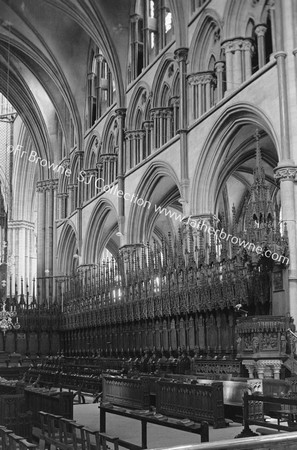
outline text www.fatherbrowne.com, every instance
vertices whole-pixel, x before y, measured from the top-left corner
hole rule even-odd
[[[204,231],[209,233],[209,235],[214,235],[217,240],[224,240],[229,241],[233,244],[237,245],[247,250],[255,252],[259,255],[263,255],[268,258],[272,258],[273,260],[289,265],[289,258],[283,255],[281,255],[268,249],[258,246],[251,242],[247,242],[239,237],[235,236],[224,231],[224,229],[216,229],[208,224],[203,220],[194,220],[191,215],[188,217],[160,206],[155,205],[155,211],[159,213],[179,221],[196,229],[200,231]]]
[[[231,243],[247,250],[255,252],[259,255],[263,255],[266,257],[285,264],[289,264],[289,258],[283,255],[280,255],[266,248],[259,246],[256,247],[253,242],[247,242],[239,237],[230,234],[224,231],[224,229],[216,229],[202,220],[194,220],[191,215],[188,217],[166,208],[155,205],[155,212],[159,214],[164,214],[165,216],[190,226],[200,231],[204,231],[215,236],[217,240],[223,240],[230,241]],[[104,185],[104,178],[96,178],[94,180],[97,193],[105,192],[118,197],[122,197],[127,201],[149,209],[151,208],[151,202],[138,197],[135,193],[131,194],[117,189],[117,186]],[[37,152],[32,150],[28,158],[29,161],[36,164],[38,163],[43,167],[47,167],[57,173],[70,177],[71,171],[69,168],[65,169],[62,165],[58,164],[50,163],[45,159],[38,157]],[[9,145],[6,150],[10,153],[15,153],[20,152],[20,159],[28,152],[22,150],[23,146],[19,145],[15,147]],[[85,172],[80,170],[77,180],[86,184],[89,184],[91,180],[85,182]]]

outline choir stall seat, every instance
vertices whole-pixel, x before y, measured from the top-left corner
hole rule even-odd
[[[98,450],[96,449],[109,450],[111,446],[108,446],[108,443],[113,445],[113,450],[118,450],[119,448],[119,438],[115,437],[112,437],[104,433],[100,433],[99,431],[95,431],[90,429],[86,427],[84,427],[84,429],[86,437],[86,446],[85,450]]]
[[[109,436],[107,434],[92,430],[74,421],[58,416],[40,411],[41,432],[40,436],[38,449],[43,450],[53,450],[57,449],[62,450],[111,450],[110,444],[113,444],[113,450],[118,450],[119,446],[118,442],[119,438]]]

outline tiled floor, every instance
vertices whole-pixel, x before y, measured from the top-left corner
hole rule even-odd
[[[176,430],[152,424],[148,424],[148,448],[153,448],[175,446],[186,444],[194,444],[200,443],[200,436],[194,434]],[[111,414],[107,414],[107,420],[106,433],[112,436],[115,436],[138,445],[141,443],[141,422]],[[84,405],[75,405],[74,410],[74,419],[78,422],[84,424],[93,429],[99,429],[99,415],[98,404],[88,404]],[[242,425],[238,423],[233,423],[228,427],[215,430],[210,426],[210,441],[214,441],[232,439],[242,430]]]

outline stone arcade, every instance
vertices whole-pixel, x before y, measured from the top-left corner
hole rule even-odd
[[[222,428],[242,414],[242,393],[259,391],[265,396],[284,397],[285,404],[274,407],[279,432],[285,419],[284,431],[291,431],[287,449],[294,437],[297,367],[296,359],[297,287],[297,193],[296,189],[297,155],[297,0],[34,0],[0,0],[0,292],[0,375],[6,378],[23,377],[24,388],[0,388],[0,417],[5,408],[1,394],[17,395],[16,412],[28,404],[44,437],[42,445],[55,445],[48,430],[60,426],[67,433],[66,419],[72,419],[72,405],[63,410],[64,422],[55,424],[56,404],[50,400],[40,400],[31,383],[71,388],[82,402],[86,392],[100,398],[103,378],[102,418],[111,413],[109,403],[124,407],[156,408],[159,416],[166,415],[204,424],[191,429],[207,442],[209,425]],[[263,399],[254,411],[246,397],[243,435],[253,434],[248,426],[272,413]],[[23,427],[13,430],[28,438],[29,416],[24,416]],[[81,431],[80,442],[105,437]],[[142,386],[147,395],[145,402],[133,386]],[[41,404],[48,404],[43,416],[37,414]],[[0,418],[2,426],[13,427],[13,423]],[[0,430],[1,441],[12,438]],[[142,417],[143,431],[148,425]],[[189,426],[185,421],[178,429]]]

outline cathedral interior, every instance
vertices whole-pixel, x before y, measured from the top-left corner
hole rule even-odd
[[[0,0],[0,374],[5,379],[22,378],[26,386],[66,385],[101,394],[107,411],[109,402],[124,406],[131,388],[132,407],[148,407],[140,395],[145,385],[131,387],[130,377],[150,384],[148,397],[158,412],[211,423],[216,427],[226,426],[232,407],[242,410],[242,393],[247,390],[277,397],[286,394],[297,407],[296,325],[297,321],[297,127],[297,0]],[[213,417],[191,408],[193,396],[206,395],[199,380],[208,380],[212,395],[221,389],[223,409]],[[163,383],[155,388],[152,380],[174,374],[181,389],[171,393],[178,403],[169,402]],[[287,420],[291,437],[296,429],[295,417]],[[112,383],[119,377],[128,385],[115,387]],[[264,402],[257,414],[267,415],[267,406]],[[13,425],[1,421],[1,386],[0,382],[0,421],[3,426]],[[73,442],[68,449],[101,447],[75,447]],[[200,427],[201,441],[207,440]]]

